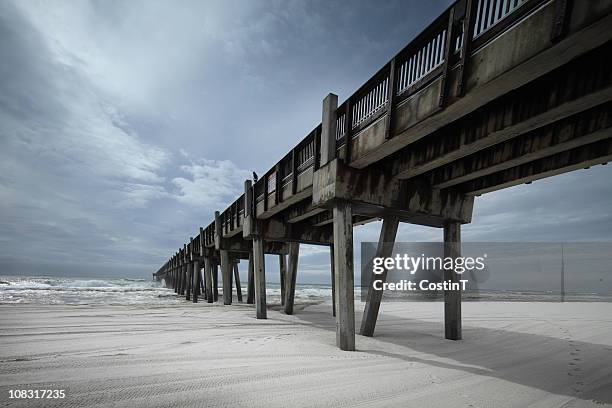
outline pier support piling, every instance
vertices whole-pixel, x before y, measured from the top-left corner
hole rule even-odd
[[[213,266],[211,258],[207,255],[204,259],[204,263],[205,285],[206,297],[207,303],[213,303],[214,299],[213,292]]]
[[[263,239],[259,236],[253,236],[253,249],[254,271],[254,279],[256,311],[256,315],[257,319],[267,319],[266,291],[265,272],[265,262],[263,246]]]
[[[336,307],[335,286],[335,277],[334,256],[334,251],[333,244],[330,248],[331,279],[332,301],[332,314],[335,318],[336,314]]]
[[[212,272],[213,292],[213,298],[214,302],[217,302],[219,297],[218,290],[218,268],[219,266],[217,262],[212,263]]]
[[[297,271],[299,252],[299,243],[291,242],[289,245],[289,262],[286,279],[285,300],[284,309],[285,313],[289,315],[293,314],[295,294],[295,290]]]
[[[287,271],[286,258],[285,254],[279,254],[279,266],[280,282],[281,302],[281,306],[285,306],[286,292],[286,279]]]
[[[233,263],[233,271],[237,294],[237,300],[240,302],[244,301],[243,300],[241,286],[239,273],[238,262],[234,262],[236,263]]]
[[[252,249],[249,253],[248,266],[248,277],[247,298],[247,304],[254,304],[254,267],[253,252]]]
[[[232,265],[230,259],[229,252],[225,250],[221,250],[220,252],[223,289],[223,295],[224,305],[232,305]]]
[[[186,296],[186,300],[190,300],[190,292],[191,288],[190,283],[190,278],[191,274],[190,273],[192,269],[192,265],[190,261],[185,263],[184,288],[184,293],[182,293]]]
[[[193,282],[192,286],[193,288],[192,299],[193,303],[197,303],[198,302],[198,298],[200,285],[200,265],[198,260],[196,259],[193,263],[193,272],[192,270]]]
[[[354,294],[353,240],[353,231],[352,210],[351,203],[344,201],[338,201],[334,203],[333,212],[334,261],[335,267],[336,313],[336,341],[337,345],[341,350],[350,351],[355,350]]]
[[[372,337],[374,333],[381,301],[383,294],[383,290],[375,290],[370,283],[367,294],[366,303],[360,329],[360,334],[366,336]],[[383,220],[375,257],[386,258],[392,255],[393,248],[395,241],[399,223],[398,217],[388,217]],[[371,282],[375,279],[385,282],[386,280],[387,270],[385,269],[383,273],[376,276],[372,275]]]
[[[461,290],[444,290],[444,308],[445,330],[445,338],[452,340],[459,340],[462,338],[461,321]],[[461,256],[461,224],[457,222],[447,222],[444,226],[444,258],[457,258]],[[453,270],[448,270],[444,269],[444,280],[454,283],[459,283],[460,275]]]

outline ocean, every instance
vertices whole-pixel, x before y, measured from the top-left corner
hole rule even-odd
[[[112,305],[175,304],[185,302],[185,296],[179,296],[171,289],[167,289],[162,283],[144,279],[112,278],[89,278],[43,277],[6,276],[0,275],[0,304],[73,304],[77,305],[96,304],[108,304]],[[331,298],[331,285],[296,284],[295,302],[312,302],[317,303]],[[280,285],[275,283],[267,283],[266,295],[269,304],[279,303],[280,299]],[[242,293],[246,302],[247,282],[241,282]],[[221,283],[219,283],[219,293],[222,294]],[[237,297],[234,286],[234,300]]]
[[[116,305],[159,305],[185,303],[185,296],[179,296],[171,289],[167,289],[162,283],[144,279],[114,278],[27,277],[23,276],[0,276],[0,304],[56,304],[93,305],[97,304]],[[560,293],[551,291],[481,290],[474,292],[464,292],[463,301],[501,301],[522,302],[526,301],[547,302],[560,302]],[[330,285],[296,283],[295,303],[319,303],[331,299],[332,291]],[[405,301],[412,302],[443,301],[443,293],[425,295],[387,291],[384,296],[385,301]],[[572,292],[566,294],[565,301],[597,302],[612,302],[612,296],[607,294]],[[280,304],[280,285],[276,283],[267,283],[266,295],[268,305]],[[365,292],[361,293],[361,287],[355,287],[355,300],[365,300]],[[246,302],[247,282],[241,282],[243,298]],[[222,285],[219,281],[219,294],[222,295]],[[232,298],[237,299],[236,287]]]

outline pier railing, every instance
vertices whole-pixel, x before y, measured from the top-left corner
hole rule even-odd
[[[418,92],[440,77],[444,78],[452,67],[459,66],[460,72],[467,56],[506,31],[515,23],[546,1],[542,0],[457,0],[339,106],[336,111],[336,156],[340,155],[340,149],[344,148],[344,159],[350,162],[350,142],[362,131],[388,114],[394,106]],[[265,214],[281,202],[307,187],[312,181],[305,180],[319,165],[319,151],[321,128],[320,123],[273,167],[254,184],[255,215]],[[241,216],[244,212],[244,194],[221,213],[222,236],[237,233],[241,226]],[[214,246],[215,222],[204,228],[198,240],[202,240],[203,246]],[[445,90],[442,86],[440,106],[445,105]],[[458,87],[463,86],[461,77]]]

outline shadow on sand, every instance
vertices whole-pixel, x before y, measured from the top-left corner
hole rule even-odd
[[[564,327],[553,320],[543,320],[539,322],[529,319],[530,323],[550,325],[550,336],[479,327],[470,324],[469,320],[464,321],[462,341],[445,340],[442,323],[395,316],[391,313],[380,313],[374,339],[357,335],[357,351],[412,362],[467,372],[477,375],[497,378],[559,395],[602,403],[612,403],[612,347],[575,340]],[[296,316],[305,324],[335,332],[335,320],[328,311],[319,306],[300,311]],[[358,331],[362,312],[356,312],[356,326]],[[425,354],[433,358],[415,356],[415,351]]]

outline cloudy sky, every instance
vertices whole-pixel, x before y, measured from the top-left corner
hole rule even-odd
[[[126,1],[0,1],[0,274],[107,276],[148,276],[179,246],[239,194],[252,170],[263,173],[320,121],[321,99],[330,91],[343,100],[446,7],[450,1],[264,1]],[[464,227],[465,241],[612,241],[612,165],[596,167],[477,198],[473,224]],[[298,281],[326,281],[329,268],[327,250],[303,246]],[[441,240],[441,230],[402,225],[399,238],[408,241]],[[376,240],[380,224],[358,227],[354,241]]]

